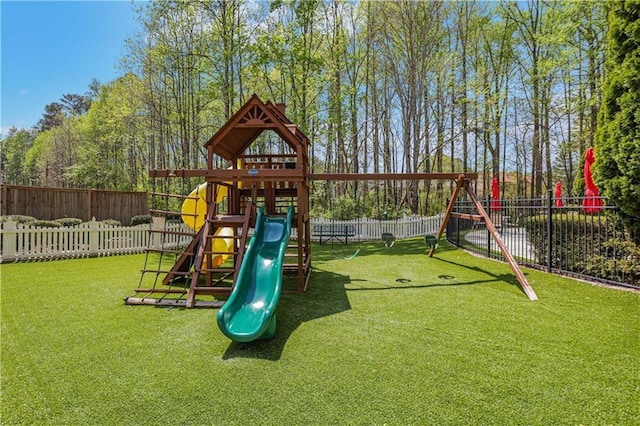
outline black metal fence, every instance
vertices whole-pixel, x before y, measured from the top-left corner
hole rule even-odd
[[[523,265],[565,275],[622,286],[640,289],[640,247],[628,238],[616,207],[608,204],[606,198],[601,198],[604,205],[587,214],[582,207],[584,197],[563,198],[559,206],[550,191],[547,198],[527,199],[485,200],[485,208],[498,228],[505,244],[518,262]],[[504,260],[499,248],[483,222],[457,218],[450,218],[447,228],[447,240],[462,248],[487,257]],[[456,211],[462,213],[475,213],[471,202],[461,201],[456,204]]]

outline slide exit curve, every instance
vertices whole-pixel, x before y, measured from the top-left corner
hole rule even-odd
[[[275,337],[277,307],[282,289],[282,274],[285,251],[289,240],[294,213],[294,209],[291,205],[286,216],[269,216],[264,213],[264,207],[260,208],[257,215],[256,224],[253,236],[249,243],[242,262],[234,289],[229,298],[217,314],[217,322],[222,332],[233,341],[240,342],[248,342],[260,339],[266,339]]]

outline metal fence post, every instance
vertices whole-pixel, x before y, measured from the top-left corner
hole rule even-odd
[[[551,273],[552,267],[552,258],[553,244],[552,237],[553,239],[552,226],[552,208],[553,204],[552,191],[550,188],[547,193],[547,271]]]
[[[488,258],[492,258],[491,254],[491,250],[492,236],[488,228],[485,223],[485,225],[487,238],[487,256]],[[489,216],[491,216],[490,209],[491,201],[491,197],[489,194],[486,198],[485,210]]]

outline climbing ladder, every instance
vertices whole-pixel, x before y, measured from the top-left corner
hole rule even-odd
[[[170,225],[168,218],[182,217],[191,215],[180,211],[172,210],[167,202],[164,209],[151,209],[152,220],[149,231],[150,235],[145,261],[138,286],[135,290],[136,296],[124,298],[125,303],[131,305],[145,305],[191,307],[220,307],[224,302],[215,299],[215,296],[230,294],[236,279],[243,258],[250,226],[253,219],[254,209],[252,203],[246,203],[244,215],[217,215],[216,203],[210,203],[203,226],[196,232],[186,226],[178,224]],[[180,205],[190,197],[178,195],[154,192],[151,199],[177,200]],[[233,250],[222,252],[215,250],[215,239],[233,239]],[[227,262],[215,268],[213,258],[217,256],[228,256],[232,259],[231,266]],[[233,230],[233,235],[220,235],[215,232],[222,228],[229,228]],[[214,296],[209,300],[198,296]],[[167,268],[169,262],[172,266]]]

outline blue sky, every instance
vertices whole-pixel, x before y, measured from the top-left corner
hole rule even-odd
[[[11,126],[30,128],[41,118],[45,105],[59,100],[65,93],[85,94],[91,81],[95,78],[105,84],[123,73],[117,67],[125,52],[125,40],[140,29],[131,0],[111,1],[15,1],[0,0],[1,30],[1,76],[0,131],[4,135]]]

